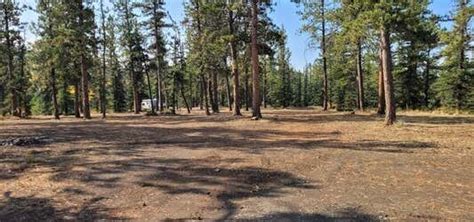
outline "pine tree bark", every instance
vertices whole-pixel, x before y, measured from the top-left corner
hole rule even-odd
[[[68,108],[68,94],[67,90],[68,86],[68,82],[67,81],[63,81],[62,94],[62,114],[66,116],[67,116],[69,112]]]
[[[232,112],[233,111],[232,104],[232,99],[230,83],[228,74],[226,73],[225,77],[226,83],[226,91],[229,110],[230,111]]]
[[[153,24],[154,28],[155,46],[155,53],[156,71],[156,76],[157,82],[156,87],[157,87],[156,91],[156,95],[158,102],[158,106],[157,110],[159,110],[159,112],[163,112],[163,93],[162,86],[163,88],[162,81],[162,77],[160,71],[160,48],[158,42],[160,41],[159,36],[160,28],[157,20],[155,19]],[[158,9],[159,5],[157,0],[153,1],[153,14],[154,18],[158,17]]]
[[[264,60],[263,69],[263,82],[262,91],[263,89],[262,96],[262,104],[264,108],[267,108],[267,76],[267,67],[266,60]]]
[[[199,104],[200,110],[201,110],[205,109],[203,107],[204,95],[203,90],[204,84],[202,83],[202,79],[198,81],[199,85],[198,84],[199,90]]]
[[[209,78],[207,86],[208,86],[207,91],[209,96],[209,100],[211,108],[211,111],[214,112],[214,103],[213,88],[213,84],[211,79],[212,79],[212,75],[211,78],[210,78]]]
[[[85,43],[84,22],[84,15],[83,2],[82,0],[78,0],[79,12],[79,26],[82,31],[80,38],[80,42],[82,47],[81,52],[80,58],[81,68],[81,75],[82,91],[83,111],[83,115],[84,119],[91,119],[90,109],[89,96],[89,88],[88,84],[89,84],[87,68],[87,64],[85,52],[85,48],[86,42]]]
[[[204,102],[205,113],[206,115],[210,115],[211,114],[209,110],[209,104],[208,89],[208,85],[204,74],[202,70],[201,73],[201,80],[203,85],[202,86],[204,99],[203,104]]]
[[[25,86],[24,86],[20,88],[20,93],[18,101],[18,105],[19,109],[18,110],[18,115],[21,117],[25,117],[31,114],[28,103],[29,103],[26,93],[27,94]],[[19,55],[20,65],[19,78],[23,80],[25,79],[25,69],[26,63],[25,59],[26,53],[26,47],[24,42],[23,42],[20,47],[20,57]],[[66,112],[67,110],[67,102],[65,106],[66,108]],[[67,91],[67,84],[64,85],[66,85],[66,90],[64,91]],[[67,92],[65,92],[66,98],[67,96]]]
[[[386,27],[382,27],[380,32],[381,36],[380,35],[382,50],[382,63],[384,79],[385,101],[386,110],[385,123],[387,125],[393,125],[396,119],[396,110],[394,98],[393,76],[392,75],[392,61],[391,50],[390,33]]]
[[[106,48],[107,38],[105,30],[105,14],[104,9],[103,0],[100,0],[100,9],[102,22],[101,27],[102,25],[102,34],[103,40],[102,38],[103,43],[102,60],[102,71],[101,92],[101,106],[102,118],[106,119],[106,109],[107,107],[106,94]]]
[[[173,77],[173,80],[172,85],[173,83],[172,92],[172,105],[171,114],[176,114],[177,106],[178,106],[177,103],[177,99],[176,95],[177,91],[177,80],[176,73]]]
[[[245,111],[249,111],[250,103],[250,97],[249,76],[250,74],[248,73],[248,69],[245,71],[247,71],[245,75],[245,91],[244,89],[245,102],[246,108],[245,106]]]
[[[82,76],[81,74],[82,96],[83,118],[86,119],[91,119],[90,108],[89,97],[88,76],[87,67],[85,59],[83,53],[81,56],[81,70]]]
[[[252,119],[257,120],[262,118],[260,107],[261,103],[260,93],[259,74],[259,69],[258,46],[257,38],[258,14],[258,8],[259,0],[252,0],[252,4],[251,37],[251,50],[252,58],[251,56],[252,66],[252,79],[253,83],[252,87],[253,91],[252,102]]]
[[[190,106],[189,105],[190,110],[192,110],[194,106],[195,102],[194,97],[194,93],[193,88],[194,84],[192,75],[190,73],[189,79],[189,83],[188,81],[189,87],[189,91],[190,89],[189,96],[189,104]]]
[[[357,42],[357,70],[358,90],[358,107],[360,111],[364,111],[364,105],[365,101],[364,96],[364,80],[363,76],[362,59],[362,52],[361,41],[360,38]]]
[[[238,62],[238,56],[236,48],[236,43],[234,38],[233,37],[230,43],[230,53],[232,68],[233,90],[233,107],[234,105],[233,114],[235,116],[240,116],[242,115],[240,109],[241,109],[240,104],[240,90]],[[232,35],[236,34],[235,33],[233,13],[229,8],[228,22],[229,28]]]
[[[381,42],[380,40],[379,49],[379,54],[378,73],[378,97],[377,114],[382,115],[386,114],[385,113],[385,98],[384,79],[384,75],[382,61],[382,47]]]
[[[184,92],[184,86],[182,82],[180,85],[180,87],[181,95],[185,104],[187,111],[188,114],[192,113],[191,112],[191,110],[190,105],[189,105]]]
[[[212,73],[212,79],[211,83],[212,85],[211,89],[212,93],[212,109],[213,113],[219,113],[219,101],[218,83],[217,72],[214,70]]]
[[[59,107],[57,97],[56,77],[56,75],[55,68],[52,68],[51,71],[50,75],[51,81],[52,100],[53,104],[53,114],[54,118],[58,120],[60,119],[59,112]]]
[[[145,71],[147,79],[148,89],[150,99],[151,103],[151,110],[152,108],[151,112],[152,114],[156,114],[155,109],[155,104],[153,98],[152,91],[152,87],[150,79],[149,71],[148,67],[145,67]]]
[[[429,102],[429,98],[430,80],[431,63],[430,59],[431,49],[431,45],[429,45],[428,48],[429,48],[427,52],[428,57],[426,61],[426,66],[424,76],[424,87],[423,91],[424,93],[424,100],[423,98],[425,108],[428,108]]]
[[[74,109],[75,117],[77,118],[81,118],[80,111],[80,101],[79,82],[77,79],[74,84]]]
[[[321,0],[321,4],[322,22],[322,36],[321,45],[323,61],[323,76],[324,74],[323,81],[323,110],[326,111],[328,110],[329,97],[328,92],[328,76],[327,67],[326,46],[326,32],[325,5],[325,1]]]

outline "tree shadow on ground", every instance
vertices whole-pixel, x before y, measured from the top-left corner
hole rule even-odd
[[[52,150],[44,146],[38,147],[2,147],[0,151],[0,164],[6,164],[12,167],[0,169],[0,180],[11,179],[20,174],[28,168],[40,165],[45,165],[61,169],[66,169],[75,162],[81,161],[82,155],[113,155],[140,158],[144,157],[143,150],[162,150],[179,148],[192,150],[211,149],[225,152],[230,151],[236,151],[251,154],[259,154],[270,151],[329,149],[341,149],[354,151],[396,153],[411,153],[424,149],[436,148],[437,144],[428,142],[399,140],[398,141],[362,140],[345,141],[340,139],[342,133],[338,131],[324,132],[291,132],[274,129],[236,129],[214,125],[210,126],[190,127],[165,127],[128,121],[116,122],[93,122],[70,123],[34,126],[29,127],[22,133],[33,136],[42,136],[46,135],[51,138],[54,144],[60,144],[61,148]],[[114,178],[109,178],[107,182],[113,182]],[[84,148],[84,143],[92,144]]]
[[[466,124],[474,124],[474,117],[462,116],[428,116],[430,115],[422,116],[421,116],[399,115],[398,114],[397,119],[400,121],[407,122],[405,123],[420,124],[441,125],[447,125]]]
[[[0,202],[0,221],[5,222],[10,221],[14,222],[21,221],[66,221],[74,220],[85,221],[108,220],[125,220],[126,218],[109,217],[107,214],[106,208],[96,205],[97,198],[89,201],[77,210],[78,209],[60,209],[56,208],[54,203],[49,199],[30,196],[26,197],[10,197],[9,192],[5,192],[3,198]]]
[[[341,132],[287,132],[274,129],[257,130],[249,129],[233,129],[214,125],[194,127],[164,127],[159,125],[172,125],[179,121],[230,121],[225,118],[216,117],[209,120],[199,117],[186,116],[177,118],[154,119],[146,117],[149,122],[136,122],[119,118],[112,121],[95,121],[54,123],[22,123],[26,130],[20,133],[34,135],[50,135],[57,150],[51,150],[40,147],[2,148],[0,163],[12,166],[11,171],[6,174],[1,171],[0,180],[14,179],[30,168],[37,167],[45,167],[52,170],[51,181],[73,181],[80,185],[100,189],[112,190],[118,187],[131,184],[155,189],[170,195],[192,194],[209,197],[218,202],[222,207],[224,214],[220,219],[224,220],[233,218],[238,210],[237,201],[244,199],[259,197],[277,197],[286,195],[296,189],[318,189],[322,186],[319,181],[310,181],[288,172],[258,167],[231,167],[232,164],[243,160],[238,158],[216,159],[180,159],[150,155],[157,151],[171,149],[199,150],[203,149],[214,150],[221,152],[236,151],[246,154],[260,154],[266,151],[276,151],[326,149],[339,149],[368,152],[411,153],[420,149],[435,148],[436,144],[417,141],[388,141],[368,140],[344,141],[340,140]],[[36,217],[56,220],[69,215],[76,219],[81,218],[87,220],[108,219],[108,210],[101,204],[103,200],[100,195],[83,190],[78,186],[63,190],[70,195],[95,195],[94,203],[87,203],[73,214],[71,209],[56,209],[50,200],[32,197],[13,198],[9,197],[0,204],[0,222],[4,218],[17,218],[22,221],[22,216],[34,215],[24,220]],[[360,218],[369,218],[370,215],[352,212],[352,216],[340,212],[334,215],[315,214],[281,213],[248,220],[253,221],[278,219],[295,221],[332,220],[350,220]],[[371,121],[370,117],[360,116],[360,121]],[[296,121],[323,121],[323,116],[316,119]],[[6,131],[2,135],[10,135],[18,132]],[[17,206],[24,206],[25,211],[17,210]],[[281,121],[294,121],[289,116]],[[331,120],[329,116],[329,121],[338,121],[336,116]],[[86,158],[91,156],[95,157],[95,161]]]
[[[320,189],[319,181],[309,181],[287,172],[255,167],[217,167],[218,164],[239,162],[239,159],[221,159],[217,160],[201,159],[182,159],[137,158],[124,160],[78,163],[74,166],[87,170],[83,171],[67,170],[57,172],[51,180],[58,181],[73,180],[89,186],[112,189],[121,186],[125,183],[132,183],[141,187],[154,188],[170,195],[192,194],[210,198],[218,202],[223,213],[222,220],[231,218],[236,212],[238,208],[234,202],[243,199],[259,197],[278,197],[290,193],[296,189]],[[79,193],[76,188],[73,193]]]
[[[382,221],[380,217],[368,214],[361,212],[357,209],[353,208],[347,208],[337,211],[332,214],[317,214],[319,213],[312,214],[296,213],[292,212],[278,213],[271,214],[260,217],[254,218],[237,219],[233,221],[240,222],[247,222],[268,221],[291,222],[297,221],[300,222],[305,222],[322,221],[326,222],[331,221],[338,222],[342,221],[349,222],[371,222]]]
[[[96,196],[78,210],[55,208],[50,200],[42,198],[28,197],[13,198],[8,195],[6,201],[0,203],[0,221],[11,218],[12,221],[33,221],[38,217],[38,221],[51,220],[55,221],[67,218],[90,221],[100,219],[115,219],[108,216],[108,209],[101,203],[105,199],[98,194],[82,190],[81,186],[92,188],[111,190],[132,184],[141,187],[152,188],[172,196],[187,194],[198,195],[216,200],[223,214],[221,220],[230,219],[239,209],[235,201],[249,198],[264,197],[277,197],[289,194],[297,189],[320,189],[319,181],[309,181],[287,172],[256,167],[231,167],[221,166],[240,162],[240,159],[181,159],[149,157],[150,158],[132,158],[120,160],[90,161],[77,159],[73,162],[61,163],[64,167],[57,167],[57,163],[52,161],[38,162],[36,166],[48,167],[53,170],[51,180],[58,182],[73,182],[77,186],[64,189],[64,193],[74,196],[88,195]]]
[[[101,149],[121,151],[131,154],[143,146],[152,146],[156,149],[165,149],[173,144],[183,148],[192,149],[209,149],[216,148],[228,150],[236,150],[257,153],[265,150],[278,148],[307,149],[327,148],[385,152],[413,152],[408,149],[427,148],[435,148],[436,144],[417,141],[385,141],[369,140],[343,141],[339,139],[342,133],[338,131],[324,132],[290,132],[273,129],[235,129],[219,126],[189,127],[166,127],[154,126],[125,122],[118,123],[114,122],[106,122],[100,123],[91,122],[82,124],[66,124],[62,126],[44,126],[28,130],[27,135],[50,135],[54,142],[73,146],[85,142],[97,144],[96,148],[91,146],[91,150],[100,151]],[[76,150],[68,149],[69,154],[73,154]],[[76,152],[88,150],[81,147]]]
[[[264,119],[274,122],[289,123],[313,123],[318,124],[336,122],[367,122],[378,121],[383,122],[383,116],[373,113],[361,113],[351,114],[346,112],[326,111],[322,111],[314,109],[291,109],[289,110],[263,110]],[[148,116],[129,114],[121,114],[117,116],[112,115],[107,117],[107,121],[141,121],[141,124],[146,125],[153,124],[157,121],[165,125],[174,125],[184,123],[219,123],[232,121],[242,119],[247,119],[251,116],[234,116],[228,112],[224,112],[208,116],[198,113],[187,115],[174,115]],[[474,124],[474,117],[470,116],[441,116],[437,115],[421,114],[412,115],[401,113],[397,115],[397,119],[408,123],[419,124],[430,124],[439,125],[444,124],[448,125],[461,124]],[[49,119],[33,119],[36,125],[59,126],[70,125],[72,121],[78,121],[74,117],[64,117],[62,121],[57,121],[53,122]],[[96,117],[96,119],[80,122],[75,122],[77,126],[93,123],[98,124],[102,124],[106,121]],[[15,125],[30,125],[31,121],[22,121],[20,122],[15,122]]]

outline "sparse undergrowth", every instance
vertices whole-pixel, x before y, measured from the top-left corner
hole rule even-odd
[[[251,122],[249,112],[242,118],[234,117],[228,112],[207,116],[194,109],[192,116],[181,112],[179,116],[111,115],[105,121],[98,117],[90,121],[65,117],[60,121],[43,118],[33,118],[29,120],[4,120],[0,122],[0,139],[47,136],[52,142],[40,145],[0,147],[0,191],[3,195],[0,199],[0,221],[63,220],[177,220],[285,220],[289,221],[340,220],[368,221],[389,220],[474,220],[472,187],[474,183],[473,149],[474,117],[465,115],[451,116],[414,112],[400,113],[398,123],[393,127],[384,127],[382,118],[368,113],[347,113],[325,112],[309,109],[293,110],[263,110],[264,119]]]

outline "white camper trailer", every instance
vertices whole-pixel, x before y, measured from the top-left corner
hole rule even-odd
[[[142,99],[141,106],[142,110],[150,110],[152,109],[151,100],[152,99],[144,99],[143,101]],[[155,108],[155,111],[158,106],[157,101],[157,99],[153,99],[153,104]]]

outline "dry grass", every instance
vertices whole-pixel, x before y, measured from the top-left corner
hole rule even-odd
[[[67,118],[57,121],[42,117],[25,120],[4,120],[0,122],[0,139],[15,136],[49,136],[54,142],[40,146],[20,147],[0,147],[0,216],[0,221],[129,219],[142,221],[173,220],[281,220],[285,221],[344,220],[474,220],[474,170],[473,155],[474,117],[463,115],[452,116],[414,112],[401,113],[395,127],[385,127],[379,117],[368,113],[351,114],[303,110],[264,110],[265,119],[258,121],[235,117],[226,112],[208,117],[199,112],[190,115],[150,117],[126,115],[112,115],[107,120],[95,119],[88,121]]]

